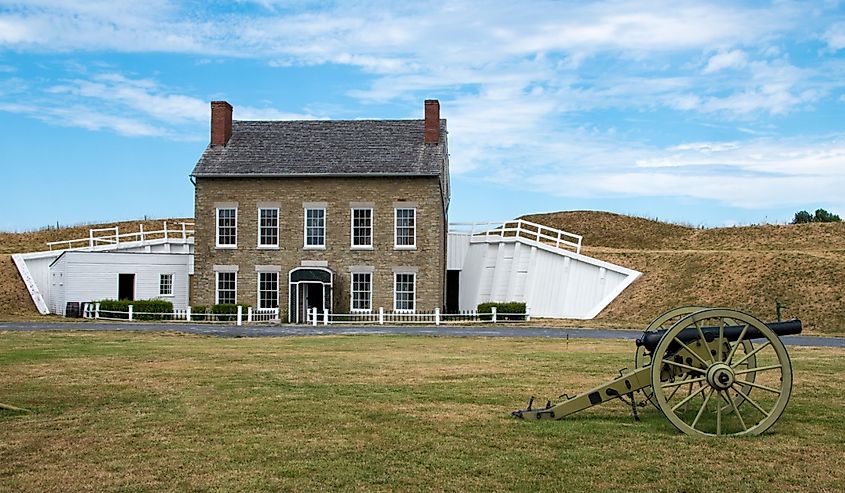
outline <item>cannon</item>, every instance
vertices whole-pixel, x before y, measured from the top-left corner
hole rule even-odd
[[[658,316],[636,341],[633,370],[621,370],[619,377],[573,397],[563,394],[555,405],[549,400],[544,407],[532,408],[533,396],[526,409],[514,411],[513,416],[525,419],[559,419],[608,401],[619,399],[631,406],[634,416],[638,421],[637,408],[652,403],[680,431],[692,436],[746,436],[762,434],[782,416],[790,397],[792,388],[792,368],[788,353],[780,337],[800,333],[803,327],[800,320],[766,323],[744,312],[726,308],[707,308],[694,306],[672,309]],[[640,394],[645,397],[638,404],[635,396]]]

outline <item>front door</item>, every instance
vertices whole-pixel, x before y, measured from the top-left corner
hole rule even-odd
[[[318,319],[323,316],[324,304],[324,285],[321,283],[301,283],[301,289],[302,293],[301,295],[303,311],[303,315],[300,320],[304,322],[308,319],[304,312],[310,313],[315,308],[317,309]]]
[[[118,300],[125,300],[134,301],[135,274],[119,274],[118,285]]]

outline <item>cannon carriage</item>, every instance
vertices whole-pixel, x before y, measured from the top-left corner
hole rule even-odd
[[[560,396],[563,400],[556,404],[549,401],[542,408],[532,408],[533,397],[526,409],[514,411],[513,416],[525,419],[559,419],[611,400],[621,399],[630,405],[636,419],[638,407],[650,402],[680,431],[693,436],[736,436],[757,435],[769,429],[782,415],[790,398],[792,387],[792,366],[786,349],[779,336],[798,334],[803,329],[800,320],[766,323],[748,314],[736,310],[723,308],[683,307],[671,310],[657,317],[636,341],[633,370],[620,372],[620,376],[574,397]],[[642,395],[641,402],[637,403],[637,395]]]

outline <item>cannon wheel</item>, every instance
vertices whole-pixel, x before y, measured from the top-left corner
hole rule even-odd
[[[651,365],[651,380],[653,384],[653,401],[675,427],[689,435],[700,436],[730,436],[757,435],[769,429],[781,416],[790,398],[792,386],[792,367],[785,347],[777,335],[764,323],[752,316],[732,309],[707,309],[690,314],[679,321],[664,335],[653,354],[653,360],[661,363]],[[723,327],[727,325],[740,325],[744,329],[737,341],[726,341],[732,351],[723,355],[721,351],[707,359],[701,356],[695,356],[699,361],[694,364],[706,367],[706,371],[679,362],[675,355],[687,345],[678,336],[684,329],[708,326]],[[746,331],[752,327],[760,332],[763,340],[752,352],[741,356],[737,354],[737,349],[745,340]],[[689,383],[696,383],[702,386],[686,395],[676,389]],[[749,386],[757,389],[753,398],[742,389]],[[758,364],[745,366],[750,354],[756,358]],[[753,381],[740,379],[749,372],[755,376]],[[688,377],[682,380],[675,377],[681,371]],[[738,399],[748,403],[740,407],[736,403]]]
[[[683,318],[695,312],[708,309],[707,307],[697,306],[683,306],[668,310],[657,317],[651,322],[644,332],[654,332],[660,330],[667,330]],[[639,369],[651,365],[651,354],[646,352],[646,348],[642,346],[638,346],[635,351],[634,368]],[[657,406],[652,398],[653,390],[651,386],[646,386],[642,391],[646,399],[653,405]],[[753,350],[753,346],[751,341],[743,341],[742,351],[747,354]],[[753,355],[744,362],[744,366],[752,368],[756,366],[756,355]],[[754,382],[755,373],[746,373],[743,380]],[[751,385],[744,385],[742,390],[744,394],[749,394],[752,390]],[[740,397],[736,403],[739,406],[746,402],[744,398]],[[688,391],[693,391],[691,386]]]

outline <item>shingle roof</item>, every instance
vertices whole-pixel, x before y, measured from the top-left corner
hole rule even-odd
[[[198,177],[320,175],[439,175],[446,172],[446,119],[440,119],[440,145],[424,144],[424,120],[347,120],[319,121],[233,121],[231,140],[224,146],[208,146],[191,174]]]

